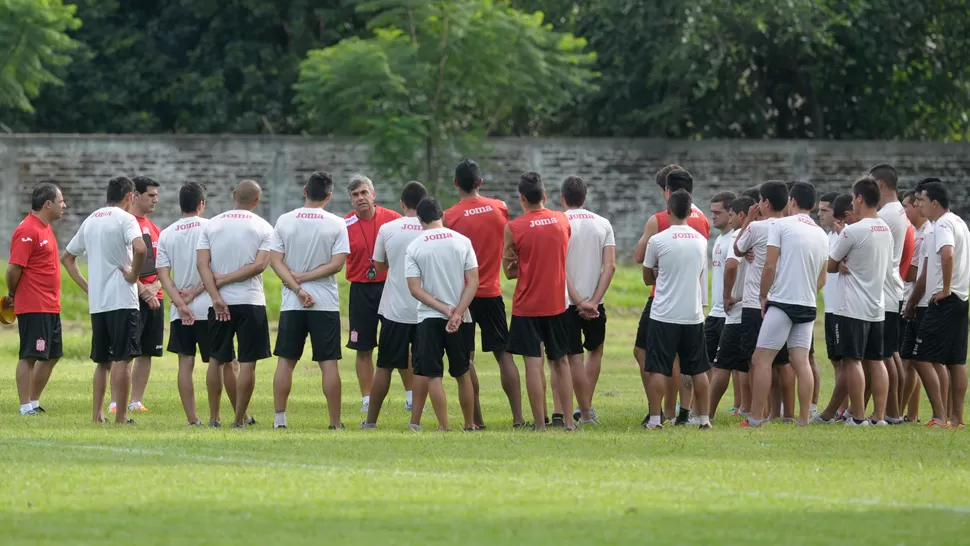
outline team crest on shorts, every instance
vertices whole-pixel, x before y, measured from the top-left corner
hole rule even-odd
[[[355,330],[351,330],[350,333],[350,341],[354,343],[358,342],[358,332]]]
[[[42,338],[40,338],[36,340],[35,346],[35,350],[39,352],[44,352],[46,347],[46,341]]]

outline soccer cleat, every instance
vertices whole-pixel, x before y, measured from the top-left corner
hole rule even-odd
[[[965,428],[965,424],[961,423],[962,424],[955,425],[951,425],[951,429],[952,428],[955,430],[962,430]]]
[[[738,417],[742,416],[740,410],[737,408],[731,408],[730,412],[730,416],[733,417]]]
[[[817,424],[830,425],[838,423],[838,419],[836,418],[830,419],[832,420],[825,419],[822,413],[817,413],[810,421],[811,424]]]
[[[519,423],[513,423],[513,430],[517,430],[524,429],[531,425],[528,424],[530,423],[523,422]]]
[[[221,421],[209,421],[208,426],[211,428],[219,428],[222,426]]]
[[[191,427],[201,427],[202,425],[201,419],[196,421],[191,423],[190,422],[188,426]]]
[[[19,414],[22,416],[36,416],[40,415],[33,409],[27,411],[23,411]]]
[[[650,416],[649,413],[643,418],[643,420],[641,422],[641,426],[644,427],[646,427],[649,421]],[[663,419],[661,416],[661,421],[663,421]]]
[[[581,418],[581,413],[578,409],[573,412],[573,417],[574,421],[579,421]]]
[[[576,421],[577,427],[579,426],[592,425],[599,425],[599,422],[593,419],[588,420],[584,420],[580,419],[581,420]]]
[[[273,428],[276,429],[287,429],[287,425],[278,425],[274,424]]]
[[[245,424],[241,424],[233,423],[231,426],[232,429],[244,429],[246,425]]]
[[[134,420],[130,418],[128,418],[125,422],[124,424],[127,425],[134,425],[136,424]]]
[[[410,431],[416,432],[420,432],[423,428],[419,425],[413,424],[409,424],[408,427]]]
[[[911,423],[920,424],[921,420],[917,417],[916,419],[912,419],[908,416],[904,416],[903,421],[906,423]]]
[[[246,426],[256,425],[257,423],[254,417],[250,416],[246,417],[245,425],[248,425]]]
[[[129,411],[135,412],[144,413],[150,410],[141,403],[142,402],[138,402],[129,406]]]
[[[551,422],[549,426],[553,427],[560,428],[564,427],[565,425],[564,415],[559,413],[553,413]]]
[[[574,432],[578,429],[577,428],[575,425],[571,427],[565,426],[563,428],[564,432]]]
[[[950,427],[949,423],[933,418],[924,426],[927,428],[936,428],[945,429]]]
[[[654,430],[658,431],[663,430],[664,426],[663,424],[652,425],[648,423],[647,423],[643,425],[642,425],[644,429],[650,430]]]
[[[342,423],[336,426],[332,425],[328,425],[328,430],[344,430],[347,428]]]
[[[756,425],[751,423],[749,419],[746,418],[746,419],[741,422],[737,426],[741,428],[759,428],[763,425],[758,424]]]
[[[472,432],[479,431],[480,427],[477,425],[473,425],[466,427],[463,428],[463,431],[468,432]]]
[[[363,430],[368,429],[376,429],[377,427],[376,423],[369,423],[365,421],[360,424],[359,429]]]
[[[882,420],[876,421],[870,419],[872,426],[881,426],[879,427],[889,426],[889,424],[886,420]]]
[[[46,413],[46,411],[43,407],[39,406],[36,407],[32,410],[39,414],[44,413]]]
[[[897,418],[887,417],[886,420],[889,425],[902,425],[905,421],[901,418]]]
[[[867,427],[871,426],[871,422],[867,419],[866,420],[858,421],[853,418],[848,418],[845,422],[845,426],[850,427]]]
[[[783,424],[793,424],[797,421],[793,418],[783,418],[779,421]]]
[[[693,416],[691,416],[688,421],[687,424],[692,426],[695,425],[700,425],[700,421],[699,417]]]
[[[699,424],[698,426],[698,430],[712,430],[713,426],[709,423],[705,423],[707,424]]]

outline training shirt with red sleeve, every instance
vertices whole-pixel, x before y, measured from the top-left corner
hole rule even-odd
[[[375,248],[376,238],[381,226],[396,219],[401,218],[400,214],[384,207],[376,206],[374,216],[368,220],[360,219],[355,210],[344,217],[350,244],[350,253],[346,259],[345,276],[348,281],[358,283],[376,283],[385,282],[388,272],[380,273],[373,279],[368,279],[366,274],[371,264]]]
[[[709,239],[710,231],[710,223],[708,219],[700,209],[692,204],[690,214],[687,219],[687,225],[704,236],[705,239]],[[658,229],[657,233],[667,230],[670,226],[669,214],[666,210],[656,214]],[[650,296],[652,298],[655,296],[656,286],[652,286]],[[706,299],[706,287],[704,293]],[[706,286],[706,277],[704,283]]]
[[[910,223],[907,228],[907,231],[905,236],[901,262],[899,268],[900,275],[904,280],[907,275],[911,262],[916,251],[915,236],[915,227]],[[904,295],[904,302],[906,298],[906,295]]]
[[[146,285],[154,284],[158,278],[156,264],[158,243],[161,232],[159,227],[146,217],[135,216],[145,244],[152,251],[147,254],[139,275],[139,282]],[[157,294],[157,298],[161,300],[164,297],[163,292],[160,288]]]
[[[566,312],[566,262],[571,231],[568,218],[560,211],[542,209],[528,212],[508,224],[513,236],[518,262],[518,278],[514,294],[512,312],[513,316],[530,317],[555,316]]]
[[[444,225],[470,239],[479,264],[479,274],[480,282],[476,297],[496,297],[501,295],[500,275],[505,226],[510,219],[506,204],[500,200],[478,196],[461,201],[444,212]]]
[[[33,214],[29,214],[14,231],[11,242],[9,263],[21,266],[22,272],[14,298],[14,310],[17,315],[28,313],[60,313],[60,287],[61,273],[58,246],[52,228]]]

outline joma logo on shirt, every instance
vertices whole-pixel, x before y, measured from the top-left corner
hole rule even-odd
[[[424,228],[420,225],[410,224],[403,224],[401,229],[403,230],[401,231],[422,231],[423,229]]]
[[[891,230],[886,226],[871,226],[871,232],[888,232]]]
[[[591,214],[589,213],[578,213],[570,215],[570,219],[589,219],[591,220],[596,218]]]
[[[454,237],[451,233],[439,233],[437,234],[426,235],[424,238],[424,241],[431,241],[445,239]]]
[[[228,213],[223,215],[223,218],[230,219],[250,219],[251,217],[250,215],[243,213]]]
[[[470,216],[490,212],[494,210],[492,206],[486,204],[486,206],[469,209],[464,211],[464,216]]]
[[[94,217],[98,218],[103,217],[110,216],[112,213],[112,211],[104,211],[102,212],[98,212],[94,213]]]
[[[191,229],[198,227],[201,227],[201,222],[194,222],[190,223],[179,225],[176,228],[177,231],[183,231]]]
[[[322,213],[310,213],[302,212],[296,214],[296,219],[324,219],[325,217]]]
[[[530,221],[529,227],[532,228],[538,226],[558,224],[558,220],[555,218],[549,218],[547,219],[536,220]]]
[[[675,240],[680,239],[695,239],[700,238],[700,235],[696,233],[674,233],[672,238]]]

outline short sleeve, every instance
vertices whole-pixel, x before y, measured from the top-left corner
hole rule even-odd
[[[350,254],[349,233],[345,224],[341,222],[338,227],[338,232],[331,249],[331,255],[344,254]]]
[[[479,267],[477,257],[474,251],[473,247],[470,242],[466,240],[464,243],[465,248],[464,265],[464,270],[468,271]]]
[[[781,247],[782,231],[784,228],[782,222],[775,222],[769,229],[767,241],[767,246],[779,248]]]
[[[413,248],[409,246],[406,252],[405,263],[405,276],[408,278],[421,278],[421,271],[414,254]]]
[[[142,231],[135,217],[129,214],[123,216],[124,229],[125,233],[125,242],[129,244],[133,242],[134,240],[142,238]]]
[[[10,248],[9,263],[23,267],[26,267],[35,242],[33,237],[23,231],[17,230],[13,235]]]
[[[954,238],[953,227],[949,220],[943,220],[945,221],[938,222],[934,230],[934,244],[931,251],[938,253],[943,248],[947,246],[953,247],[955,245]]]
[[[68,244],[66,248],[66,251],[75,256],[80,256],[84,254],[86,249],[84,233],[87,221],[85,220],[75,235]]]
[[[160,267],[171,268],[171,260],[168,254],[167,246],[168,244],[168,238],[163,234],[159,239],[156,254],[156,267]]]
[[[270,239],[270,245],[269,250],[281,253],[285,253],[285,244],[282,237],[279,232],[279,223],[277,223],[277,227],[273,231],[272,235]]]
[[[843,260],[854,246],[855,240],[854,232],[850,229],[846,228],[842,232],[838,238],[830,251],[830,258],[838,262]]]
[[[261,237],[258,249],[260,251],[270,251],[271,249],[273,236],[275,231],[269,223],[264,220],[260,223],[262,227],[260,235]]]
[[[386,248],[385,248],[387,237],[387,231],[382,225],[375,240],[373,256],[372,257],[375,262],[387,262]]]
[[[658,243],[656,242],[648,242],[648,243],[643,264],[644,267],[652,268],[658,266],[658,249],[657,251]]]
[[[615,234],[612,225],[606,222],[606,236],[603,247],[616,246],[615,238]]]
[[[210,245],[209,230],[212,224],[210,221],[202,230],[202,232],[197,242],[196,250],[210,250]]]
[[[745,253],[752,248],[755,240],[755,236],[753,232],[756,228],[754,223],[752,223],[736,238],[736,247],[743,253]]]

